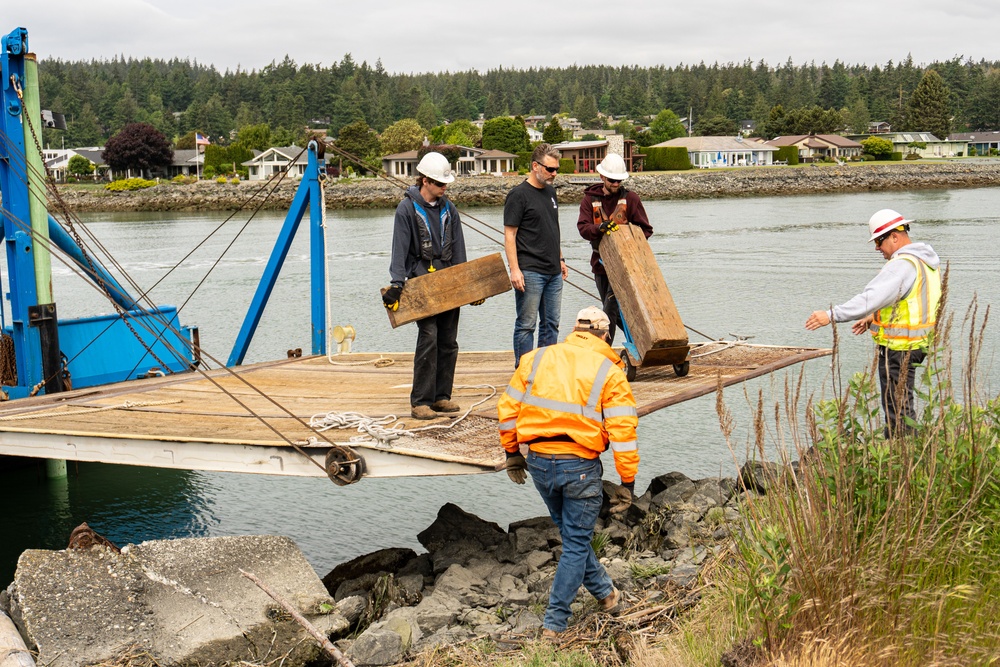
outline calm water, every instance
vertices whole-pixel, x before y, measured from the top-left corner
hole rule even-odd
[[[975,294],[982,305],[1000,303],[1000,188],[985,189],[648,203],[647,208],[656,233],[650,241],[685,324],[714,338],[740,334],[757,343],[829,346],[831,329],[807,333],[802,326],[810,311],[853,297],[884,262],[868,243],[865,222],[875,210],[892,206],[915,220],[913,238],[929,242],[952,266],[950,302],[959,324]],[[448,500],[499,525],[545,512],[531,486],[517,487],[500,475],[365,481],[344,489],[322,480],[164,470],[70,463],[70,479],[51,482],[32,469],[0,474],[0,586],[11,578],[18,554],[25,548],[64,548],[71,529],[83,520],[118,544],[170,537],[278,533],[294,538],[321,575],[339,562],[379,548],[397,546],[420,548],[415,538]],[[217,358],[226,359],[283,216],[268,213],[254,220],[198,292],[187,298],[246,219],[234,220],[152,293],[157,302],[184,305],[182,321],[200,326],[202,345]],[[389,328],[377,291],[386,282],[392,219],[390,211],[343,211],[329,213],[329,265],[334,324],[352,324],[359,330],[355,351],[413,351],[416,327]],[[713,397],[704,397],[645,417],[640,424],[641,467],[637,485],[641,490],[653,476],[676,469],[694,477],[733,473],[737,464],[719,431]],[[227,216],[219,214],[94,214],[84,220],[140,285],[150,286]],[[289,347],[309,348],[307,235],[300,232],[246,361],[281,358]],[[514,297],[509,293],[463,311],[459,342],[464,349],[510,349]],[[96,293],[57,265],[54,285],[61,317],[85,315],[111,310]],[[572,274],[570,280],[596,294],[589,276],[589,246],[575,233],[576,206],[565,205],[561,214],[566,258],[589,277]],[[740,387],[725,392],[737,420],[735,459],[742,463],[749,426],[748,403]],[[871,337],[852,337],[844,326],[843,367],[848,372],[860,369],[871,359]],[[806,363],[808,389],[829,396],[829,359]],[[563,298],[562,330],[567,332],[575,312],[594,300],[568,285]],[[1000,377],[994,362],[996,325],[990,325],[985,356],[987,392],[995,396]],[[759,389],[777,401],[786,372],[746,384],[754,403]],[[466,235],[470,257],[498,251],[499,245],[470,230]],[[497,228],[502,225],[500,207],[469,209],[470,214]]]

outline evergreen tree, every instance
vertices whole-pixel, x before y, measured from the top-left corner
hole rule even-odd
[[[949,92],[939,74],[935,70],[931,69],[926,72],[914,91],[907,108],[905,122],[905,129],[912,131],[929,132],[940,139],[945,139],[950,132],[951,122],[951,117],[949,105]]]
[[[553,116],[549,123],[545,127],[543,131],[543,141],[550,144],[555,144],[560,143],[565,140],[565,132],[560,125],[556,116]]]
[[[656,144],[687,135],[687,130],[676,114],[671,109],[664,109],[658,113],[655,119],[650,123],[649,130],[649,138],[652,144]]]

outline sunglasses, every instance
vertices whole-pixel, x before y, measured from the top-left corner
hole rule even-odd
[[[614,179],[605,177],[608,182],[612,184],[618,184],[622,182],[622,180],[620,179]]]
[[[446,183],[439,182],[435,180],[428,178],[425,177],[427,181],[431,184],[436,186],[442,188],[446,187]]]
[[[888,239],[895,230],[889,232],[880,236],[875,239],[875,248],[879,248],[886,239]]]
[[[558,165],[554,167],[550,167],[545,165],[541,163],[537,163],[537,164],[548,172],[553,174],[557,172],[559,168]]]

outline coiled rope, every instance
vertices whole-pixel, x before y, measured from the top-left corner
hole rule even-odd
[[[490,389],[489,395],[470,406],[464,413],[447,424],[432,424],[417,428],[407,429],[404,422],[396,415],[391,414],[380,417],[371,417],[355,412],[339,412],[333,411],[315,414],[309,421],[310,427],[319,432],[335,429],[353,429],[360,434],[351,437],[349,442],[368,442],[375,439],[380,446],[391,447],[391,442],[404,436],[415,437],[424,432],[435,430],[447,430],[452,429],[463,421],[479,406],[487,402],[498,394],[496,387],[488,384],[480,385],[458,385],[454,389]],[[315,438],[308,438],[308,445],[313,445]]]

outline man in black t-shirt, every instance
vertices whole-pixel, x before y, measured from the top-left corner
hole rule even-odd
[[[557,202],[555,190],[552,185],[559,167],[560,153],[550,145],[544,143],[537,146],[532,155],[530,171],[527,179],[508,193],[504,206],[505,253],[509,264],[511,282],[515,290],[516,316],[513,341],[516,368],[522,355],[534,348],[534,328],[539,324],[538,348],[557,343],[563,280],[568,277],[568,270],[561,252]]]

